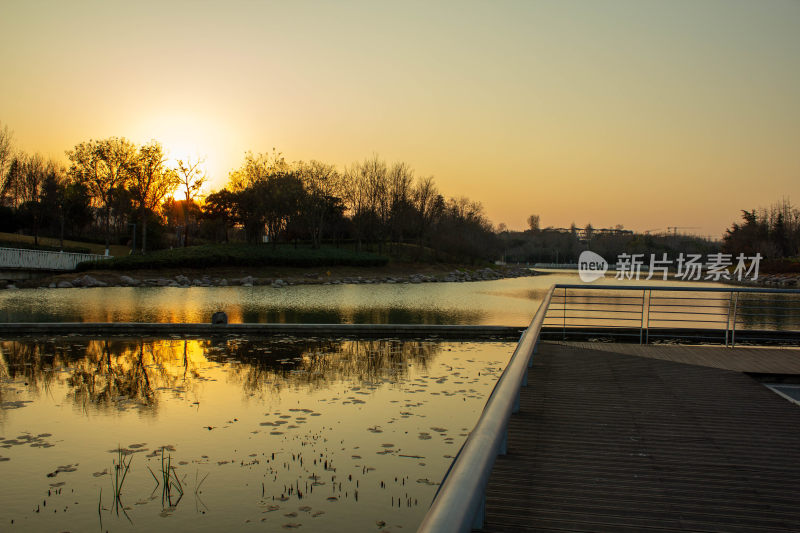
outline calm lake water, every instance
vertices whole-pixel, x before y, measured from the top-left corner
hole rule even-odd
[[[267,286],[245,287],[136,288],[32,289],[0,292],[0,322],[208,322],[215,311],[226,311],[231,322],[265,323],[399,323],[422,324],[469,324],[523,326],[528,324],[550,286],[555,283],[580,283],[575,272],[558,272],[539,276],[478,282],[450,283],[349,285],[314,285],[292,286],[278,289]],[[720,287],[725,285],[712,283],[681,283],[685,285]],[[638,281],[636,285],[664,285],[668,282]],[[607,284],[620,283],[612,277],[603,281]]]
[[[300,528],[305,531],[414,531],[428,508],[438,484],[480,414],[486,398],[513,351],[515,343],[479,343],[404,341],[346,341],[303,339],[149,340],[113,339],[101,341],[65,338],[44,340],[3,340],[0,348],[0,531],[161,531],[278,530]],[[131,465],[118,492],[114,487],[115,465],[121,460]],[[171,472],[169,493],[163,490],[163,471]],[[162,453],[175,469],[162,468]]]
[[[414,531],[422,519],[445,472],[481,412],[486,399],[516,345],[512,343],[226,337],[222,339],[84,339],[79,337],[0,339],[0,531],[122,531],[134,529],[162,531],[277,530],[300,528],[306,531]],[[0,291],[0,321],[207,322],[214,311],[225,310],[233,322],[385,323],[527,325],[552,283],[576,283],[579,279],[571,271],[533,277],[469,283],[295,286],[279,289],[266,287],[40,289]],[[779,324],[786,318],[752,312],[751,325]],[[719,302],[714,312],[726,310],[727,303]],[[710,282],[694,286],[722,287]]]

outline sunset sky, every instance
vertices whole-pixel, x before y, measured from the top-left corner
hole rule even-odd
[[[65,159],[64,151],[84,140],[120,135],[139,143],[158,138],[175,158],[205,156],[212,189],[221,188],[246,151],[265,152],[275,147],[290,160],[319,159],[342,166],[376,153],[390,161],[405,160],[422,176],[433,175],[442,193],[481,201],[491,221],[521,230],[529,213],[539,213],[543,226],[593,225],[600,228],[620,224],[636,230],[663,230],[668,226],[697,227],[686,231],[719,237],[743,209],[767,205],[786,197],[800,204],[800,1],[673,0],[668,1],[366,2],[51,2],[0,0],[0,123],[10,126],[17,148]]]

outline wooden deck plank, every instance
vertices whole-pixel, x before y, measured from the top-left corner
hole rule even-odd
[[[778,374],[800,374],[800,348],[792,347],[766,347],[738,346],[734,348],[726,348],[716,345],[655,345],[651,344],[643,345],[632,343],[574,342],[566,342],[565,345],[584,349],[606,351],[615,353],[711,367],[743,372]]]
[[[739,371],[724,369],[727,365],[771,374],[799,368],[799,350],[705,347],[619,345],[596,343],[542,343],[521,396],[521,411],[513,416],[509,425],[508,454],[497,459],[487,490],[485,532],[536,531],[673,531],[785,532],[800,529],[800,409]],[[732,352],[738,352],[732,361],[725,357]]]

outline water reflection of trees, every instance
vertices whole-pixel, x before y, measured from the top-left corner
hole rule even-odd
[[[27,339],[0,341],[0,376],[6,380],[23,381],[28,391],[37,395],[48,391],[55,381],[67,385],[69,400],[82,409],[117,409],[134,405],[150,413],[156,412],[162,392],[177,394],[192,392],[197,383],[205,379],[202,368],[210,362],[225,366],[233,379],[240,382],[245,394],[277,393],[287,388],[319,389],[344,380],[364,382],[394,381],[407,375],[410,364],[425,367],[428,361],[438,353],[440,346],[437,342],[404,340],[334,340],[283,338],[235,338],[207,340],[156,340],[122,339],[89,340],[65,338],[45,341]]]
[[[225,361],[236,360],[231,365],[231,375],[240,380],[245,393],[278,392],[286,387],[316,390],[344,380],[351,380],[369,383],[387,380],[394,381],[407,375],[409,365],[414,364],[425,368],[428,361],[439,352],[440,344],[429,341],[403,340],[355,340],[301,341],[294,339],[279,340],[233,339],[220,342],[209,341],[205,352],[210,360]]]
[[[157,390],[162,388],[173,389],[180,386],[185,389],[199,375],[187,353],[187,341],[148,341],[125,339],[94,341],[63,339],[58,341],[29,341],[25,340],[0,342],[4,371],[9,379],[18,380],[23,379],[29,391],[40,393],[49,388],[55,378],[61,380],[69,387],[68,398],[83,409],[93,406],[100,409],[121,407],[120,401],[139,406],[151,411],[156,409],[158,402]]]

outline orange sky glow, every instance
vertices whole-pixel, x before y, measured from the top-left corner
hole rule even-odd
[[[141,144],[153,138],[162,142],[173,158],[205,157],[211,190],[224,186],[229,171],[241,164],[245,152],[281,151],[288,160],[318,159],[343,166],[376,153],[389,161],[405,160],[421,176],[433,175],[442,194],[479,200],[492,222],[522,230],[530,213],[539,213],[543,226],[567,227],[571,224],[663,231],[669,226],[687,227],[686,232],[719,237],[744,209],[764,207],[783,198],[800,202],[800,3],[788,0],[769,1],[707,0],[575,2],[167,2],[37,2],[6,0],[0,4],[0,123],[13,130],[16,147],[64,159],[64,151],[85,140],[121,135]]]

